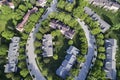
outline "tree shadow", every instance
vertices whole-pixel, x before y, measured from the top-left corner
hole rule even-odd
[[[105,20],[108,24],[113,25],[113,23],[109,17],[103,14],[102,15],[103,20]],[[114,15],[113,14],[113,16],[114,16]]]

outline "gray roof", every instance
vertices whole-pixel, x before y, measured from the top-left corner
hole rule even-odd
[[[48,35],[44,35],[43,38],[42,43],[43,47],[42,45],[43,53],[43,57],[48,57],[53,56],[53,48],[52,39],[52,35],[50,34],[46,34]]]
[[[6,64],[5,67],[5,72],[4,70],[5,73],[16,72],[17,70],[16,64],[12,63],[8,64]]]
[[[65,60],[62,62],[61,66],[56,70],[56,73],[58,76],[62,77],[64,80],[69,73],[69,72],[72,67],[74,64],[76,60],[76,56],[79,53],[79,50],[73,46],[70,46],[70,48],[69,49],[72,47],[72,48],[74,48],[75,50],[77,50],[77,51],[73,51],[73,50],[71,50],[72,52],[68,53],[65,57]],[[72,52],[76,52],[76,55],[72,54]],[[70,51],[70,50],[69,50]],[[78,52],[77,51],[78,51]]]
[[[76,55],[79,53],[79,49],[75,48],[77,47],[72,46],[71,45],[67,51],[67,54],[71,54]]]
[[[85,13],[86,13],[90,16],[92,16],[94,13],[94,11],[91,11],[93,10],[88,7],[85,7],[84,9]]]
[[[38,0],[39,5],[43,7],[44,7],[47,1],[48,0]]]
[[[105,32],[111,27],[108,23],[101,19],[99,15],[98,15],[88,7],[85,7],[84,9],[85,13],[89,15],[93,20],[98,21],[99,24],[102,32],[104,33]]]
[[[14,37],[10,40],[12,40],[12,42],[16,42],[16,43],[20,41],[20,38],[18,37]]]
[[[14,56],[18,56],[19,43],[10,43],[9,47],[8,56],[9,57]]]
[[[20,39],[19,37],[14,37],[10,40],[13,42],[9,44],[8,58],[8,62],[5,66],[5,73],[14,72],[16,72],[17,68],[16,65],[18,61],[18,59],[17,59],[19,55],[18,51],[19,47],[19,43]]]
[[[111,0],[89,0],[90,3],[95,5],[98,6],[109,9],[110,10],[115,10],[115,8],[111,8],[112,6],[118,8],[116,9],[117,11],[120,7],[120,5],[116,2],[114,0],[114,2]]]
[[[56,74],[65,79],[65,78],[68,73],[68,71],[66,71],[65,67],[61,66],[56,70]]]
[[[116,61],[115,57],[117,45],[117,41],[114,39],[109,39],[105,40],[105,42],[106,54],[105,65],[105,69],[104,69],[107,75],[106,74],[106,78],[114,80],[116,80],[116,62],[114,61]]]
[[[63,78],[64,80],[68,74],[68,73],[72,67],[76,60],[77,59],[71,56],[69,60],[66,60],[66,59],[62,62],[61,66],[57,69],[56,74]]]
[[[75,1],[73,0],[67,0],[68,2],[73,3]]]

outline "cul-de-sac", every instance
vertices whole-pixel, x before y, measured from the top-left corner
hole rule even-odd
[[[120,0],[0,0],[0,80],[120,80]]]

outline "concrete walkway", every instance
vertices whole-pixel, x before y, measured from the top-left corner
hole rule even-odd
[[[97,41],[95,41],[95,37],[92,35],[88,29],[88,26],[82,21],[79,20],[81,19],[77,19],[77,20],[81,26],[85,33],[86,39],[87,37],[88,47],[88,52],[86,56],[86,60],[84,64],[80,70],[79,74],[77,78],[74,80],[85,80],[86,78],[92,63],[93,59],[94,59],[94,55],[97,55],[97,51],[96,53],[95,48],[98,48],[93,44]]]
[[[51,2],[51,7],[49,7],[47,8],[47,12],[41,17],[43,18],[39,20],[39,24],[36,24],[36,28],[33,28],[29,35],[29,37],[27,41],[26,50],[26,54],[28,58],[26,60],[28,68],[28,69],[30,73],[33,78],[33,80],[46,80],[42,74],[41,73],[37,65],[35,58],[37,57],[35,53],[34,52],[34,43],[36,31],[37,33],[40,26],[40,23],[47,18],[50,13],[56,11],[57,0],[53,0],[52,4]]]

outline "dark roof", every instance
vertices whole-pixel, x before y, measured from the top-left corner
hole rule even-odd
[[[70,28],[70,27],[57,20],[52,20],[50,23],[50,27],[54,29],[59,29],[63,35],[65,35],[66,38],[71,39],[74,37],[75,31],[71,29]]]

